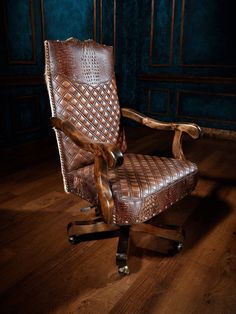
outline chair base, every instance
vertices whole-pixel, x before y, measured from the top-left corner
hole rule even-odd
[[[115,237],[119,236],[119,226],[113,225],[108,225],[101,221],[97,222],[93,224],[89,224],[87,225],[83,223],[86,221],[74,221],[74,222],[69,223],[67,228],[68,232],[68,239],[71,244],[77,244],[83,241],[87,241],[91,240],[100,239],[111,237]],[[77,232],[75,233],[69,233],[69,231],[73,226],[77,226]]]
[[[157,243],[160,247],[161,241],[165,242],[164,248],[159,247],[159,249],[156,245],[152,245],[150,249],[162,254],[171,256],[181,251],[182,250],[185,236],[183,228],[179,226],[175,225],[163,225],[155,226],[150,224],[144,223],[136,225],[133,225],[131,229],[134,232],[140,233],[144,233],[152,236],[161,240]],[[142,248],[145,248],[145,243],[141,243],[144,241],[139,241],[136,245]],[[163,243],[162,244],[163,247]]]
[[[130,273],[129,268],[127,263],[128,261],[128,254],[129,242],[129,238],[130,226],[120,226],[120,233],[117,250],[116,257],[116,264],[118,267],[118,272],[123,275],[127,275]]]
[[[168,250],[165,252],[160,252],[169,255],[173,255],[181,251],[183,247],[184,237],[184,232],[181,226],[177,226],[167,225],[155,226],[150,224],[144,223],[130,226],[128,225],[119,226],[115,225],[109,225],[103,222],[102,217],[97,216],[89,220],[81,221],[76,221],[69,223],[67,229],[68,235],[68,239],[71,244],[77,244],[82,241],[85,241],[97,239],[102,239],[110,237],[115,237],[119,236],[119,238],[116,256],[116,264],[118,267],[118,272],[122,275],[127,275],[130,273],[128,265],[129,236],[131,231],[133,232],[144,233],[166,240],[169,242]],[[71,229],[76,226],[77,230],[77,233],[71,233]],[[81,211],[88,211],[87,207],[85,210],[82,209]]]

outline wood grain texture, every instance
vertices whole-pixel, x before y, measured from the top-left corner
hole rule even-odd
[[[182,133],[184,132],[186,133],[193,138],[196,139],[200,137],[202,133],[201,129],[198,125],[191,123],[185,123],[165,122],[159,121],[146,116],[139,112],[135,110],[128,108],[122,108],[122,115],[127,118],[128,118],[148,127],[159,130],[171,130],[175,132],[173,141],[172,146],[172,150],[173,156],[177,159],[185,159],[185,157],[182,148]]]
[[[157,243],[152,235],[146,235],[139,238],[138,233],[132,232],[131,237],[135,243],[142,241],[140,248],[130,245],[130,264],[131,276],[121,278],[117,273],[114,258],[118,239],[114,238],[84,242],[74,247],[68,243],[66,235],[66,226],[68,222],[79,217],[79,208],[89,205],[75,196],[64,194],[60,173],[59,162],[54,141],[41,141],[28,147],[6,150],[1,153],[3,169],[0,185],[0,213],[1,217],[0,234],[0,313],[51,313],[55,314],[74,313],[109,313],[200,314],[234,314],[236,310],[236,173],[236,142],[204,138],[197,141],[182,141],[187,158],[196,162],[200,169],[199,183],[195,192],[167,212],[158,216],[158,222],[164,224],[183,224],[186,231],[185,247],[181,253],[173,257],[165,257],[157,254],[155,250]],[[159,134],[149,129],[127,130],[129,151],[167,155],[172,148],[167,145],[170,135],[165,132]]]

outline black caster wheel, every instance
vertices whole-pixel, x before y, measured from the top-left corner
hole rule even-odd
[[[183,242],[177,241],[175,245],[176,245],[176,247],[177,253],[181,251],[182,250],[184,245]]]
[[[119,274],[123,275],[123,276],[127,275],[131,274],[130,273],[129,269],[127,265],[126,265],[122,267],[118,267],[118,270]]]
[[[72,244],[74,245],[79,243],[80,241],[79,242],[79,237],[75,235],[71,235],[70,237],[69,235],[68,241]]]
[[[179,241],[174,241],[172,245],[171,249],[169,249],[167,255],[169,256],[173,256],[179,253],[183,248],[183,242]]]
[[[172,255],[178,254],[183,248],[184,245],[183,242],[179,241],[175,241],[173,244],[173,249],[171,253],[172,253]]]

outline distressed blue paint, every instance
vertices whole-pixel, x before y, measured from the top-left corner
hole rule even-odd
[[[41,14],[40,5],[40,1],[36,0],[32,0],[33,12],[33,18],[34,20],[35,32],[36,64],[25,64],[24,61],[30,61],[32,58],[32,51],[31,24],[28,33],[25,31],[19,36],[25,36],[28,40],[21,38],[17,37],[17,29],[21,30],[21,18],[20,20],[17,12],[20,1],[15,1],[12,9],[11,8],[10,18],[13,30],[11,35],[5,28],[3,21],[4,20],[0,21],[1,25],[5,32],[6,33],[0,32],[0,75],[4,77],[5,76],[20,76],[24,75],[28,76],[35,75],[43,75],[44,69],[44,57],[42,35]],[[25,9],[24,23],[31,21],[29,15],[30,13],[30,1],[24,1],[29,5]],[[0,1],[0,9],[8,14],[9,8],[7,10],[7,5],[9,6],[10,2],[6,1]],[[12,42],[10,47],[6,46],[7,33],[9,38],[12,36]],[[8,59],[8,55],[12,61],[17,61],[20,63],[14,64],[9,64]],[[9,20],[8,16],[6,19]]]
[[[113,47],[114,41],[114,35],[113,37],[114,31],[114,1],[103,1],[102,12],[102,41],[103,43],[105,39],[107,45],[112,45]]]
[[[173,38],[173,59],[172,65],[164,67],[150,65],[149,60],[151,20],[151,1],[145,0],[141,0],[138,7],[139,13],[138,21],[143,23],[136,24],[139,29],[137,59],[137,76],[143,74],[148,75],[163,74],[187,74],[193,76],[212,76],[223,77],[225,76],[236,77],[236,67],[222,67],[222,65],[236,65],[236,46],[234,38],[236,26],[234,17],[236,10],[236,4],[235,0],[230,0],[226,2],[222,0],[217,1],[213,0],[186,0],[185,4],[184,27],[182,57],[181,54],[181,26],[182,0],[176,0],[174,29]],[[144,96],[144,91],[148,88],[154,89],[163,88],[170,89],[170,106],[168,116],[161,115],[157,118],[168,120],[176,120],[180,119],[176,114],[176,110],[177,94],[178,90],[192,90],[198,92],[202,92],[200,100],[198,96],[194,101],[189,99],[187,108],[190,121],[194,121],[203,126],[230,129],[236,129],[236,119],[235,115],[236,101],[236,97],[220,97],[218,93],[235,93],[236,85],[212,84],[165,83],[148,81],[148,82],[137,82],[136,108],[146,113],[148,101]],[[152,59],[161,65],[167,61],[169,48],[167,44],[170,36],[167,20],[170,16],[172,1],[162,0],[156,0],[154,14],[154,46]],[[152,101],[154,108],[159,105],[162,100],[161,96],[157,96]],[[186,65],[194,63],[195,67],[181,67],[182,60]],[[214,97],[209,98],[208,93],[216,93]],[[160,50],[163,58],[158,59],[158,52],[160,57]],[[212,98],[217,105],[213,106]],[[215,68],[210,66],[215,64]]]
[[[11,106],[12,111],[14,111],[14,116],[13,129],[14,133],[21,133],[31,129],[40,128],[40,118],[41,116],[39,108],[39,104],[40,94],[36,95],[32,95],[23,97],[16,97],[12,99]]]
[[[170,53],[171,31],[172,9],[172,0],[161,0],[157,1],[154,1],[154,6],[153,29],[153,46],[152,57],[151,64],[169,64],[171,55]]]
[[[0,143],[7,146],[39,138],[48,134],[50,129],[49,120],[50,116],[49,109],[49,104],[47,100],[48,98],[46,90],[44,86],[17,86],[13,87],[8,87],[1,91],[1,99],[2,101],[1,112],[4,116],[3,135],[5,136],[1,139],[0,137]]]
[[[231,122],[234,121],[236,125],[236,95],[220,94],[197,93],[189,91],[190,92],[180,92],[179,103],[179,115],[182,116],[196,117],[200,120],[219,120]]]
[[[236,47],[234,38],[232,36],[235,30],[235,21],[236,3],[235,1],[213,0],[189,0],[185,2],[184,28],[183,41],[183,62],[187,64],[195,64],[236,65]]]
[[[57,39],[62,40],[66,39],[70,37],[75,37],[81,40],[84,40],[89,38],[93,38],[93,0],[84,1],[72,0],[60,0],[58,3],[58,0],[44,0],[44,7],[45,29],[45,37],[48,39]]]
[[[180,50],[182,0],[176,0],[173,40],[173,63],[169,66],[154,67],[150,65],[151,0],[117,0],[116,49],[116,72],[118,76],[118,88],[121,104],[132,107],[146,113],[150,110],[152,115],[159,119],[169,121],[180,120],[196,122],[203,126],[230,129],[236,130],[236,98],[232,96],[221,97],[219,93],[235,94],[235,84],[194,84],[174,82],[170,83],[161,82],[141,81],[139,75],[146,74],[187,74],[193,76],[199,76],[236,77],[236,67],[222,67],[222,65],[236,65],[236,47],[234,38],[236,25],[234,20],[236,1],[232,0],[225,2],[221,0],[185,0],[185,9],[182,60],[186,65],[195,63],[195,67],[181,67],[181,48]],[[4,105],[0,107],[3,124],[1,128],[1,133],[6,135],[5,139],[8,144],[36,138],[41,136],[47,132],[48,128],[49,109],[45,86],[23,86],[12,88],[8,87],[2,94],[1,98]],[[93,37],[93,15],[94,11],[93,0],[84,1],[80,0],[44,0],[44,22],[46,39],[65,39],[72,36],[82,40]],[[0,3],[1,9],[4,4],[7,8],[10,47],[9,52],[11,59],[19,60],[23,59],[30,60],[32,56],[32,35],[29,14],[29,1],[25,0],[18,1],[9,0]],[[22,76],[43,75],[44,65],[44,56],[43,51],[40,0],[32,0],[34,11],[34,16],[36,47],[36,65],[10,65],[7,61],[7,48],[5,44],[5,37],[0,32],[0,67],[2,76]],[[153,49],[152,62],[161,65],[169,63],[170,55],[170,48],[172,0],[155,0]],[[102,42],[109,45],[113,45],[113,18],[114,0],[103,0],[102,21]],[[32,95],[36,93],[40,96],[39,115],[43,118],[39,121],[35,121],[34,107],[32,103],[21,103],[18,108],[14,104],[14,99],[19,96]],[[187,94],[181,94],[180,101],[180,110],[190,118],[177,117],[176,113],[177,95],[180,90],[185,90]],[[97,14],[97,41],[101,40],[100,27],[100,0],[96,0]],[[16,137],[14,133],[13,116],[18,116],[18,129]],[[40,123],[40,130],[36,132],[30,132],[31,125]],[[150,108],[148,108],[147,90],[152,89]],[[207,64],[214,64],[216,67],[208,67]],[[192,91],[202,93],[193,95]],[[27,133],[22,132],[25,125]],[[169,97],[165,91],[169,89]],[[169,102],[168,112],[165,111]],[[204,67],[196,65],[204,64]],[[210,92],[215,96],[209,96]]]
[[[15,0],[9,0],[5,2],[6,6],[7,19],[6,20],[7,24],[6,26],[8,31],[7,36],[9,46],[8,53],[9,59],[13,61],[29,61],[33,59],[32,41],[33,39],[31,20],[30,9],[29,4],[30,0],[13,1]]]
[[[153,115],[161,114],[168,114],[168,107],[169,99],[169,95],[167,90],[152,90],[151,88],[150,93],[150,99],[147,101],[150,101],[148,112],[149,113]],[[148,94],[147,97],[149,97]]]
[[[118,23],[117,27],[120,28],[118,44],[117,51],[119,55],[120,60],[120,64],[119,73],[121,73],[122,79],[119,85],[120,87],[119,93],[121,104],[126,106],[135,107],[136,103],[136,88],[137,80],[136,82],[137,60],[137,47],[138,41],[137,39],[139,35],[137,27],[138,9],[138,0],[131,1],[125,0],[120,3],[118,15]]]
[[[236,100],[235,85],[230,85],[200,84],[153,82],[140,82],[138,89],[140,92],[140,98],[137,104],[142,111],[147,113],[144,103],[148,103],[147,98],[143,95],[147,88],[164,90],[169,88],[170,98],[170,103],[168,115],[155,115],[159,119],[169,121],[173,120],[194,122],[204,126],[218,128],[236,130]],[[177,115],[177,94],[182,91],[185,92],[180,94],[179,104],[180,112],[180,116]],[[158,104],[159,100],[158,98],[153,102]],[[154,113],[150,114],[155,117]],[[188,118],[184,118],[184,116],[188,116]]]

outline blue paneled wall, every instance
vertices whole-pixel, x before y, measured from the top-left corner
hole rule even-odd
[[[236,31],[235,17],[236,7],[236,2],[232,0],[224,1],[206,0],[141,0],[138,7],[139,15],[138,20],[139,35],[137,39],[139,48],[138,57],[139,58],[137,75],[136,106],[152,116],[167,120],[180,120],[196,122],[205,127],[236,130],[236,46],[234,38]],[[165,103],[165,110],[163,110],[163,94],[168,94]]]
[[[236,29],[234,16],[236,11],[236,0],[207,0],[85,0],[18,0],[20,1],[6,0],[0,2],[1,10],[1,28],[5,31],[0,33],[0,78],[1,92],[0,119],[0,142],[5,145],[11,145],[27,140],[34,139],[47,135],[50,131],[48,120],[50,113],[47,94],[43,78],[44,66],[43,39],[65,39],[69,37],[84,39],[92,38],[100,42],[114,46],[116,71],[118,79],[119,94],[122,105],[127,105],[133,107],[159,119],[193,121],[207,127],[236,130],[236,50],[235,37]]]

